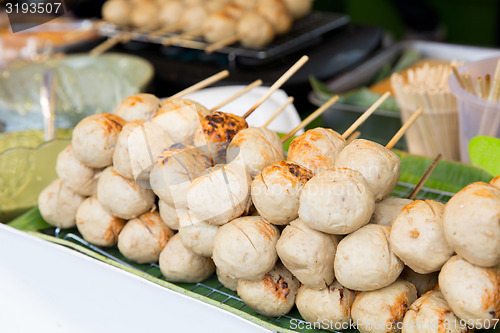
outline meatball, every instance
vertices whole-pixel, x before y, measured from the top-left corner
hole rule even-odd
[[[330,129],[320,128],[316,128],[307,131],[294,139],[290,144],[287,157],[287,161],[291,161],[301,165],[316,173],[314,174],[332,169],[335,165],[335,162],[340,152],[347,145],[345,140],[340,134]]]
[[[241,17],[238,22],[237,33],[241,38],[240,42],[244,47],[253,48],[259,48],[265,46],[271,42],[274,38],[275,34],[274,29],[271,23],[265,18],[261,15],[255,12],[249,11],[251,12],[245,12]]]
[[[242,158],[243,161],[252,179],[256,177],[264,168],[273,163],[279,161],[283,161],[285,158],[283,146],[279,137],[274,131],[260,127],[252,127],[243,129],[236,134],[227,148],[226,157],[227,162],[230,162],[236,158]]]
[[[155,96],[151,94],[144,94],[139,94],[133,95],[127,98],[119,105],[115,111],[115,114],[119,116],[123,119],[128,122],[138,120],[145,121],[150,120],[157,112],[161,104],[160,99]]]
[[[370,223],[378,224],[387,226],[391,227],[393,222],[398,216],[401,212],[404,207],[409,204],[413,202],[413,200],[408,199],[389,196],[381,201],[376,203],[374,212],[370,220]]]
[[[201,127],[199,127],[194,136],[194,145],[204,151],[212,157],[214,161],[214,164],[221,164],[226,163],[226,151],[228,146],[234,137],[239,131],[248,127],[248,125],[244,118],[228,113],[227,113],[217,111],[203,118],[201,122]]]
[[[211,14],[210,14],[203,24],[204,36],[205,40],[210,43],[214,43],[231,37],[236,34],[237,23],[235,19],[228,14],[224,12],[216,12]]]
[[[389,240],[390,232],[390,228],[385,226],[373,224],[368,224],[342,239],[338,244],[334,262],[334,267],[335,275],[340,284],[350,289],[362,291],[369,291],[379,289],[388,286],[396,280],[404,268],[403,262],[395,255],[390,246]]]
[[[253,181],[251,187],[252,201],[259,214],[268,222],[278,225],[285,225],[298,217],[299,204],[299,200],[303,187],[312,176],[312,174],[309,170],[291,162],[280,161],[272,164],[264,169]]]
[[[374,210],[375,203],[373,195],[361,174],[355,170],[334,168],[330,171],[320,173],[311,178],[305,185],[300,196],[299,216],[305,224],[312,228],[326,233],[335,234],[348,234],[367,224]]]
[[[444,204],[430,200],[417,200],[404,207],[401,213],[393,223],[390,236],[390,242],[391,248],[394,252],[405,264],[418,273],[425,274],[440,270],[446,261],[453,255],[454,251],[448,244],[444,238],[442,222],[444,209]]]
[[[264,275],[262,279],[256,281],[238,280],[237,292],[243,301],[256,312],[267,316],[278,317],[287,314],[292,308],[294,304],[296,295],[300,285],[298,281],[284,266],[278,263],[274,268]]]
[[[104,20],[120,27],[126,26],[130,24],[131,6],[127,0],[109,0],[104,3],[102,9],[102,16]]]
[[[446,205],[444,213],[443,223],[444,233],[446,240],[455,251],[459,255],[473,264],[488,267],[494,266],[500,264],[500,225],[499,221],[500,211],[500,189],[490,184],[480,182],[476,182],[467,186],[452,197]]]
[[[158,262],[160,254],[167,243],[174,236],[174,232],[166,226],[157,212],[153,212],[144,214],[127,222],[118,237],[118,250],[128,259],[138,263],[154,263]]]
[[[72,191],[83,196],[90,196],[96,193],[97,176],[101,169],[94,169],[86,166],[82,163],[74,156],[72,146],[70,145],[58,154],[56,165],[56,170],[57,174]]]
[[[236,219],[220,227],[214,239],[213,254],[213,259],[217,267],[232,278],[254,281],[262,279],[266,273],[270,271],[274,266],[278,259],[276,248],[276,243],[279,237],[279,232],[277,228],[258,217],[254,216],[249,216]]]
[[[96,196],[94,196],[84,200],[76,212],[76,225],[83,238],[90,243],[100,246],[108,247],[115,246],[118,240],[118,236],[125,224],[125,220],[115,217],[105,210],[98,201]]]
[[[75,157],[86,166],[92,168],[103,168],[112,164],[113,152],[120,132],[125,122],[120,116],[107,113],[100,113],[88,116],[79,122],[73,131],[72,140],[72,147]]]
[[[336,236],[330,235],[311,229],[299,219],[293,221],[284,229],[276,247],[278,255],[282,262],[299,280],[303,285],[309,288],[320,290],[327,288],[334,280],[334,261],[336,249],[338,242]]]
[[[38,207],[41,215],[46,222],[56,227],[63,228],[70,228],[75,226],[76,222],[76,213],[78,208],[84,199],[82,196],[72,191],[61,179],[57,179],[47,186],[40,194],[38,198]]]
[[[101,205],[112,214],[123,219],[131,219],[137,217],[151,209],[154,204],[155,198],[154,194],[151,190],[142,188],[136,183],[117,174],[113,167],[109,167],[102,172],[99,178],[97,186],[97,196]]]

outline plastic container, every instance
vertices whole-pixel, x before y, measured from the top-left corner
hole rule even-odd
[[[459,137],[461,158],[462,162],[470,163],[468,151],[468,146],[471,139],[477,136],[481,136],[500,137],[500,102],[491,102],[485,99],[479,97],[467,91],[460,86],[455,76],[451,75],[449,81],[449,86],[452,93],[457,99],[459,118]],[[459,70],[460,73],[468,73],[474,81],[478,77],[484,77],[487,73],[493,78],[499,57],[495,57],[469,63],[463,66]]]

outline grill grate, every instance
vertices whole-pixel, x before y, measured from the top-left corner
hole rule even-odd
[[[303,320],[295,306],[289,314],[276,318],[271,318],[257,314],[240,299],[236,292],[230,290],[224,287],[218,280],[216,276],[213,276],[202,283],[176,283],[176,285],[195,293],[227,305],[234,308],[252,315],[262,320],[280,327],[285,331],[290,332],[292,327],[302,327],[305,329],[295,329],[294,332],[328,332],[321,330],[307,329],[308,323]],[[158,264],[140,265],[132,263],[122,256],[117,249],[108,249],[104,250],[85,241],[76,231],[66,232],[56,228],[55,233],[56,237],[72,241],[84,246],[110,259],[132,268],[140,270],[158,278],[162,278]],[[417,195],[415,199],[430,199],[446,203],[453,195],[453,193],[423,187]],[[391,194],[398,197],[407,197],[415,185],[406,183],[400,182]]]
[[[348,23],[350,18],[346,15],[330,13],[314,12],[294,23],[291,30],[286,34],[276,37],[271,44],[266,47],[257,49],[245,48],[238,43],[219,49],[218,53],[234,56],[240,56],[258,59],[268,59],[280,56],[288,55],[308,46],[315,39]],[[192,49],[203,50],[210,44],[200,38],[195,38],[192,40],[175,42],[173,45]],[[173,37],[179,34],[173,33],[151,39],[145,33],[135,33],[132,40],[151,43],[161,44],[164,37]],[[101,34],[105,36],[110,37],[120,33],[121,29],[107,22],[100,27]]]

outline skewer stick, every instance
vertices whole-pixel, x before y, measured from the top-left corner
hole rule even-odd
[[[209,54],[214,52],[224,47],[228,46],[237,42],[242,39],[245,36],[241,34],[237,34],[213,43],[209,45],[205,48],[205,53]]]
[[[188,40],[199,36],[203,34],[204,29],[203,28],[199,28],[197,29],[191,30],[172,37],[166,38],[162,41],[162,45],[165,46],[169,46],[176,43],[177,42],[184,39],[188,39]]]
[[[496,67],[493,79],[491,86],[491,90],[489,92],[488,100],[497,102],[500,89],[500,59],[499,59]]]
[[[294,102],[294,97],[290,96],[283,105],[280,106],[275,112],[261,127],[267,127],[283,110],[289,105]]]
[[[198,90],[206,87],[212,84],[225,78],[229,75],[229,71],[228,70],[224,70],[220,72],[191,86],[187,88],[168,98],[168,99],[175,98],[180,98],[188,94]]]
[[[390,92],[386,92],[356,120],[342,135],[343,138],[346,139],[362,124],[363,124],[370,115],[390,96]]]
[[[394,136],[386,146],[387,149],[392,149],[394,146],[401,138],[404,134],[413,124],[417,119],[423,112],[423,108],[419,108],[416,112],[412,114],[412,115],[408,120]]]
[[[259,79],[248,85],[243,89],[238,92],[227,99],[223,101],[209,110],[211,112],[213,112],[219,109],[223,106],[230,103],[231,102],[250,91],[256,87],[262,85],[262,80]]]
[[[293,75],[309,60],[309,57],[304,55],[274,83],[262,97],[243,115],[243,118],[246,118],[266,100],[277,90]]]
[[[166,34],[177,31],[178,30],[182,28],[182,27],[181,23],[177,23],[172,25],[163,27],[157,30],[150,33],[147,37],[150,40],[160,36]]]
[[[301,129],[302,129],[308,125],[315,119],[325,112],[328,109],[339,99],[338,95],[335,95],[329,100],[320,107],[314,112],[305,119],[295,128],[287,134],[281,139],[282,143],[284,143],[287,141]]]
[[[408,197],[408,199],[409,199],[413,200],[420,190],[435,168],[442,157],[442,155],[438,154],[431,164],[427,169],[424,174],[420,180],[414,188]]]
[[[97,56],[105,52],[120,43],[126,42],[132,38],[132,32],[130,31],[124,30],[113,36],[107,39],[103,42],[92,49],[89,53],[92,56]]]
[[[360,137],[361,133],[360,131],[357,131],[355,132],[350,136],[346,139],[346,143],[348,144]]]

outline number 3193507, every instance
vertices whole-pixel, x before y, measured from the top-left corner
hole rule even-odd
[[[25,14],[29,13],[34,14],[58,14],[61,7],[62,3],[53,3],[14,3],[16,4],[10,3],[6,3],[6,14],[16,13],[15,14],[21,13]]]

